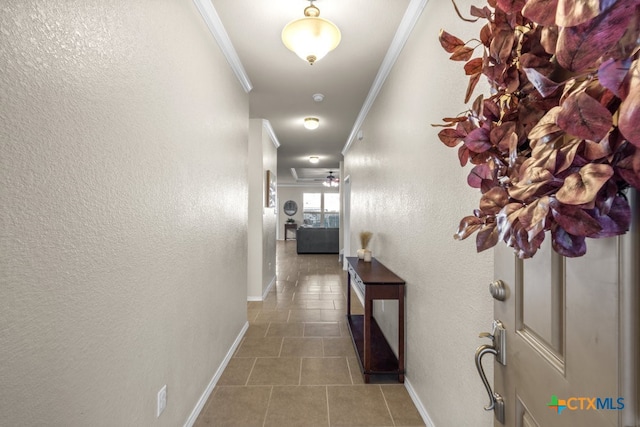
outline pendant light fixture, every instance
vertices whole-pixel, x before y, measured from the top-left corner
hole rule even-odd
[[[313,0],[310,0],[310,5],[304,9],[304,18],[298,19],[291,22],[285,26],[282,32],[282,40],[285,46],[311,65],[322,58],[329,52],[337,47],[341,39],[341,34],[337,26],[330,21],[319,17],[320,11],[317,7],[313,5]]]

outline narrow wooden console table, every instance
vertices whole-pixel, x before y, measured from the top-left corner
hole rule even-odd
[[[295,236],[298,226],[296,223],[285,223],[284,226],[284,240],[288,240],[288,234],[289,230],[293,231],[294,235]]]
[[[374,258],[371,262],[365,262],[355,257],[347,257],[348,263],[347,308],[347,321],[352,339],[364,378],[365,383],[369,382],[371,375],[389,374],[398,375],[398,381],[403,383],[405,371],[404,364],[404,336],[405,332],[404,317],[404,299],[405,281],[388,269]],[[398,300],[399,311],[398,354],[397,359],[373,316],[373,303],[375,299],[382,300]],[[364,296],[364,315],[351,315],[351,288],[352,284],[359,289]]]

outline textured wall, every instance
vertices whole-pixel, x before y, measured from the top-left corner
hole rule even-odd
[[[0,3],[0,64],[0,238],[0,425],[95,426],[181,425],[185,422],[246,321],[246,261],[248,100],[191,1],[66,0],[62,1],[10,0]],[[159,420],[155,418],[156,394],[164,383],[168,386],[168,407]]]
[[[248,246],[248,299],[254,301],[260,301],[265,291],[275,278],[276,252],[276,209],[266,207],[266,176],[267,170],[275,173],[277,169],[277,149],[263,125],[264,119],[251,119],[249,127],[249,191]]]
[[[489,329],[492,318],[492,303],[487,286],[493,276],[491,252],[476,254],[474,240],[458,242],[452,238],[460,219],[476,206],[480,194],[466,185],[467,170],[460,169],[456,151],[445,147],[437,138],[438,129],[429,125],[465,110],[463,102],[467,82],[460,63],[452,63],[438,43],[438,31],[442,27],[460,36],[474,37],[474,25],[459,21],[449,1],[430,1],[378,97],[363,126],[364,140],[355,142],[345,159],[345,176],[350,174],[352,183],[351,224],[351,253],[359,248],[358,233],[364,229],[374,232],[371,248],[374,255],[407,282],[406,308],[407,312],[407,377],[437,426],[493,426],[493,415],[482,410],[487,398],[473,363],[474,350],[481,342],[477,333]],[[397,305],[386,302],[384,314],[380,303],[376,305],[377,316],[391,342],[397,341]],[[469,9],[470,1],[456,1],[465,14]]]
[[[278,210],[277,205],[280,201],[276,195],[276,208],[263,208],[262,225],[263,223],[262,234],[263,255],[262,258],[262,291],[263,293],[274,280],[276,275],[276,254],[277,214]],[[262,135],[263,171],[263,177],[266,177],[266,169],[275,175],[277,172],[277,149],[266,130],[262,127]],[[275,178],[277,184],[277,175]]]

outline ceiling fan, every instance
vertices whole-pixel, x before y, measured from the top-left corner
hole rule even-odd
[[[329,187],[338,187],[340,179],[334,176],[332,171],[330,171],[328,176],[327,176],[325,181],[323,183],[324,186]]]

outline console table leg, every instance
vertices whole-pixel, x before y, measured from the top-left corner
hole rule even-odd
[[[405,305],[404,290],[404,286],[400,286],[398,290],[399,298],[398,296],[399,310],[399,327],[398,336],[399,334],[398,368],[400,373],[399,377],[399,381],[404,384],[405,360]]]
[[[368,374],[371,370],[371,350],[372,352],[371,343],[371,325],[373,313],[373,300],[369,298],[366,291],[365,292],[364,323],[363,327],[364,343],[364,350],[363,348],[364,356],[363,365],[365,376],[365,383],[369,383],[369,376]]]

